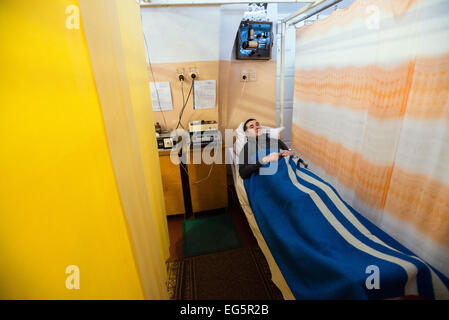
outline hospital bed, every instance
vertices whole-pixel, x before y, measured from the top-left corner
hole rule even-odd
[[[248,200],[242,178],[240,177],[238,169],[238,157],[233,147],[226,148],[226,153],[227,163],[232,167],[232,175],[236,192],[239,200],[240,205],[243,210],[250,227],[255,238],[268,263],[271,273],[273,282],[280,290],[285,300],[294,300],[295,298],[288,286],[268,247],[258,226]]]
[[[292,273],[296,272],[297,263],[289,266],[288,257],[285,259],[279,259],[279,255],[277,251],[270,251],[277,247],[267,240],[274,238],[272,234],[265,233],[265,238],[261,229],[266,231],[266,226],[258,224],[257,219],[262,219],[258,215],[256,216],[250,204],[250,200],[247,193],[248,188],[251,188],[249,179],[244,182],[239,174],[238,167],[238,156],[235,146],[226,148],[226,156],[227,162],[231,165],[233,178],[236,192],[240,203],[253,234],[267,261],[272,275],[272,281],[280,290],[285,300],[302,299],[333,299],[334,297],[338,299],[358,299],[360,293],[360,299],[368,298],[372,299],[381,298],[394,298],[408,295],[417,296],[422,296],[428,298],[449,299],[449,282],[447,278],[391,238],[382,231],[367,221],[351,208],[346,210],[349,216],[353,217],[353,224],[365,233],[356,237],[367,237],[368,240],[361,241],[349,234],[341,238],[350,237],[350,240],[346,239],[348,247],[356,247],[357,251],[366,251],[361,253],[381,261],[387,260],[385,264],[380,264],[381,268],[382,276],[388,278],[388,282],[393,286],[399,283],[404,283],[404,294],[399,294],[396,296],[391,296],[391,292],[402,292],[393,288],[389,293],[381,294],[377,296],[369,294],[365,296],[365,288],[361,288],[366,285],[363,277],[369,278],[369,274],[363,275],[359,274],[357,279],[351,279],[351,273],[342,275],[342,283],[337,283],[341,280],[336,280],[338,276],[329,277],[329,286],[337,288],[330,293],[320,296],[321,290],[326,287],[326,282],[321,281],[316,292],[310,291],[304,295],[298,294],[298,286],[292,280]],[[331,186],[327,186],[324,181],[319,182],[319,177],[315,176],[305,171],[300,172],[298,169],[297,174],[301,175],[305,179],[314,179],[323,186],[323,190],[328,190],[325,192],[336,192]],[[278,217],[277,213],[283,209],[272,207],[273,214],[269,214],[264,217],[265,221],[275,221]],[[274,237],[282,238],[283,229],[278,229],[277,233]],[[364,248],[365,244],[362,241],[373,243],[372,248]],[[346,205],[340,197],[334,194],[337,198],[337,202],[344,206]],[[295,276],[298,279],[309,275],[302,275],[300,269]],[[280,163],[285,166],[284,162],[288,165],[290,158],[288,159],[281,159]],[[302,241],[302,239],[289,238],[292,243]],[[316,253],[312,253],[310,261],[319,261],[312,256]],[[306,237],[310,237],[311,231],[307,231]],[[308,189],[307,187],[297,185],[296,187]],[[302,255],[307,261],[309,260],[307,255]],[[309,281],[308,286],[313,286],[313,282]],[[346,250],[342,250],[342,255],[346,255]],[[304,201],[299,196],[297,201]],[[338,224],[338,221],[329,223],[330,226],[333,223]],[[252,181],[253,185],[253,191],[256,182]],[[317,246],[316,251],[322,250]],[[390,266],[396,264],[395,269]],[[268,192],[265,197],[270,197]],[[289,170],[292,172],[292,165]],[[287,276],[284,276],[282,269]],[[345,232],[337,231],[342,234]],[[403,281],[404,275],[406,280]],[[295,175],[295,179],[299,177]],[[274,257],[278,257],[276,261]],[[385,288],[385,281],[383,285]]]

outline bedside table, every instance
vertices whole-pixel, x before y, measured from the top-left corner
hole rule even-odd
[[[159,150],[159,157],[162,180],[163,190],[165,201],[166,215],[184,214],[185,210],[183,192],[180,170],[180,166],[172,163],[170,157],[170,150]]]
[[[202,161],[198,164],[193,164],[194,152],[203,152],[203,148],[196,150],[190,149],[190,163],[181,167],[182,164],[178,165],[173,164],[170,159],[170,150],[159,151],[159,155],[166,208],[167,215],[181,214],[185,213],[188,219],[193,213],[223,208],[228,207],[227,179],[224,148],[221,148],[221,155],[222,163],[217,163],[207,164]]]

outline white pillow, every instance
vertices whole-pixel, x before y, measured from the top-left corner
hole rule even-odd
[[[247,141],[247,138],[245,133],[243,129],[244,123],[245,122],[241,122],[235,131],[237,136],[236,141],[234,145],[234,149],[236,157],[235,158],[237,162],[235,163],[238,164],[239,157],[240,153]],[[275,139],[279,139],[280,134],[284,129],[284,127],[276,128],[269,127],[265,126],[262,126],[263,132],[264,133],[268,133],[270,137]]]
[[[241,122],[240,124],[235,131],[236,131],[236,141],[234,144],[234,150],[236,157],[235,156],[236,163],[237,165],[240,153],[247,141],[247,138],[243,130],[244,122]]]

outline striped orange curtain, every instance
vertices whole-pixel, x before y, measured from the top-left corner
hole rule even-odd
[[[392,236],[449,276],[449,9],[449,0],[359,0],[345,10],[337,10],[327,18],[297,29],[296,44],[294,113],[292,127],[292,145],[310,164],[311,169],[333,185],[344,199],[357,210]]]

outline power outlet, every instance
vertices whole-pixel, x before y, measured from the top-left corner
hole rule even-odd
[[[248,82],[249,80],[249,74],[247,70],[241,70],[240,75],[240,82]]]
[[[196,67],[192,67],[191,66],[190,71],[189,73],[191,78],[194,79],[198,79],[198,71]]]
[[[256,70],[252,69],[248,70],[241,70],[240,75],[240,81],[243,82],[253,82],[257,80],[256,75]]]
[[[181,80],[185,80],[184,69],[185,68],[177,68],[176,70],[178,79],[181,81]]]

